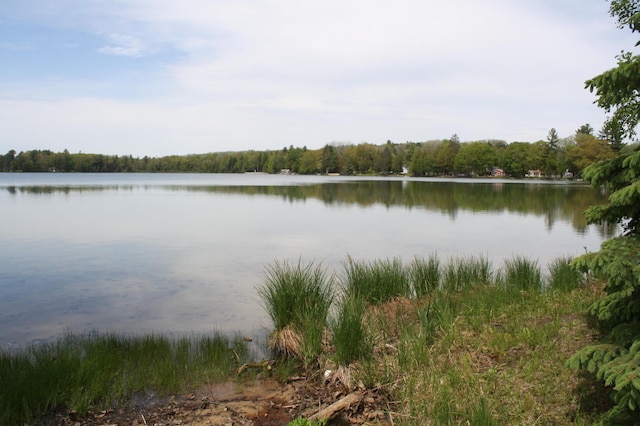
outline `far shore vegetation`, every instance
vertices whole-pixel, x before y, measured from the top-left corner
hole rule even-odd
[[[80,413],[126,403],[138,393],[152,390],[161,394],[186,392],[211,383],[272,375],[279,379],[302,374],[321,385],[322,372],[329,370],[349,379],[343,386],[376,388],[388,393],[392,402],[384,408],[396,424],[592,424],[610,404],[608,397],[591,378],[564,365],[569,357],[580,348],[593,342],[594,334],[583,312],[603,293],[601,283],[575,270],[569,258],[559,258],[544,267],[524,257],[508,258],[499,269],[482,257],[464,257],[441,261],[435,254],[403,264],[398,258],[369,261],[348,258],[340,271],[329,271],[320,264],[297,262],[277,262],[267,267],[263,283],[256,291],[274,326],[265,342],[274,368],[238,372],[245,363],[263,361],[251,358],[248,343],[239,336],[210,335],[169,338],[160,334],[137,336],[106,334],[65,335],[52,342],[0,353],[0,424],[28,424],[62,406]]]
[[[390,141],[381,145],[366,143],[330,143],[319,149],[289,146],[278,150],[257,151],[223,152],[155,157],[134,157],[130,155],[106,155],[95,153],[54,152],[47,150],[10,151],[0,157],[0,171],[7,172],[153,172],[176,173],[230,173],[311,174],[368,175],[408,175],[421,177],[444,176],[534,178],[579,178],[585,167],[598,161],[612,158],[627,148],[605,128],[596,135],[590,125],[586,124],[579,127],[574,134],[561,139],[554,128],[550,129],[545,139],[533,142],[509,142],[495,139],[461,142],[457,134],[445,139],[416,142],[395,143]]]

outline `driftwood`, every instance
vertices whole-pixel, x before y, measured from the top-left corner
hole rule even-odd
[[[347,409],[354,403],[361,401],[364,395],[360,392],[354,392],[344,397],[332,404],[322,409],[316,413],[309,417],[309,420],[315,421],[322,420],[330,420],[334,418],[340,411]]]
[[[244,364],[238,369],[237,374],[240,375],[245,371],[251,368],[271,370],[274,363],[274,361],[270,360],[265,360],[261,362],[253,364]]]

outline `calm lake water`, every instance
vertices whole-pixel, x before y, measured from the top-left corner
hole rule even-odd
[[[348,255],[356,259],[400,258],[405,262],[437,253],[442,261],[455,256],[484,255],[498,265],[515,255],[523,255],[544,265],[560,255],[575,256],[598,247],[613,231],[586,225],[581,213],[587,206],[607,201],[602,192],[577,184],[489,180],[280,176],[256,174],[238,175],[172,174],[0,174],[0,260],[0,348],[52,338],[66,331],[115,331],[125,333],[201,333],[216,330],[254,334],[271,327],[254,290],[263,283],[265,267],[279,261],[319,262],[339,274]]]

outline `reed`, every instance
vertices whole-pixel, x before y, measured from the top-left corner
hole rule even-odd
[[[332,342],[335,349],[334,359],[337,364],[342,365],[348,365],[352,362],[365,359],[371,356],[372,350],[371,340],[363,323],[366,305],[363,300],[354,296],[348,296],[343,300],[338,309],[336,316],[330,322],[330,327],[332,338]]]
[[[344,264],[344,269],[343,286],[347,294],[363,300],[369,304],[380,304],[397,297],[410,297],[411,293],[410,276],[407,269],[398,258],[381,260],[377,260],[368,263],[364,261],[357,261],[349,257],[348,262]]]
[[[533,261],[522,256],[517,255],[510,259],[505,260],[504,267],[504,284],[509,287],[519,290],[535,290],[540,291],[542,288],[542,276],[540,268],[537,261]]]
[[[571,265],[572,258],[567,256],[553,259],[553,261],[548,265],[549,278],[548,276],[548,286],[551,290],[566,291],[572,290],[579,287],[583,283],[584,279],[581,273]]]
[[[410,274],[413,291],[416,297],[421,298],[429,294],[433,291],[439,288],[440,282],[440,262],[436,254],[432,254],[427,259],[417,258],[411,263],[409,274]]]
[[[491,264],[486,257],[482,256],[460,257],[450,259],[445,266],[444,270],[440,279],[442,289],[449,291],[460,291],[475,286],[492,284],[493,274]]]
[[[322,337],[327,324],[327,316],[333,300],[333,280],[328,277],[326,272],[320,265],[316,265],[312,262],[305,266],[299,261],[295,265],[277,262],[267,268],[264,284],[256,290],[264,308],[269,315],[275,327],[274,333],[269,340],[271,348],[278,353],[300,357],[307,363],[322,350]]]
[[[176,339],[160,335],[149,335],[137,337],[93,333],[84,335],[68,334],[51,343],[32,346],[19,351],[0,353],[0,375],[2,382],[0,389],[0,424],[21,424],[34,422],[41,416],[58,407],[65,406],[81,413],[95,405],[104,405],[126,400],[135,393],[149,389],[165,394],[184,390],[188,387],[224,379],[233,375],[239,364],[247,361],[248,351],[245,343],[239,337],[231,338],[221,335],[184,337]]]

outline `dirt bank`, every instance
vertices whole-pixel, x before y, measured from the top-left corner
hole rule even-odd
[[[74,426],[97,425],[191,425],[195,426],[214,425],[285,425],[295,418],[330,414],[332,425],[365,424],[385,425],[392,424],[388,414],[389,399],[379,391],[361,389],[347,390],[335,383],[320,385],[301,378],[283,384],[273,379],[257,380],[242,383],[230,382],[206,386],[191,394],[159,397],[153,394],[139,395],[126,404],[112,409],[80,415],[66,410],[62,410],[42,420],[39,425],[67,425]]]

